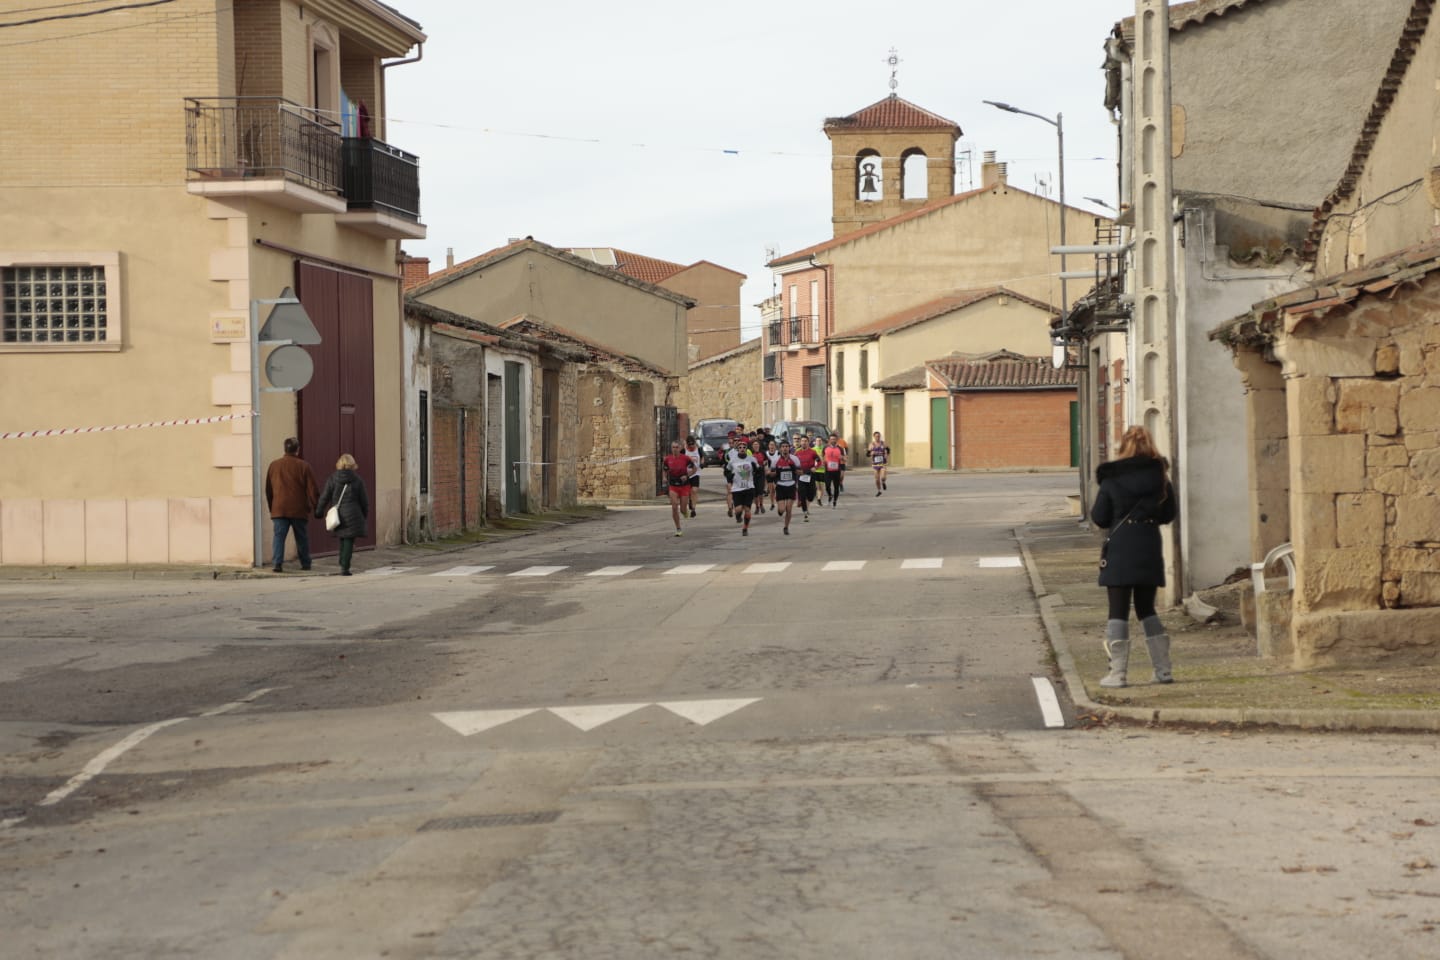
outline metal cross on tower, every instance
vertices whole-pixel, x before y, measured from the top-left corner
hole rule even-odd
[[[891,74],[889,82],[892,96],[896,95],[896,91],[898,86],[898,65],[902,62],[898,55],[897,48],[891,47],[886,62],[891,66]]]

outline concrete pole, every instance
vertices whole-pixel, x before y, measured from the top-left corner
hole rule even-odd
[[[1135,302],[1130,334],[1135,357],[1131,380],[1135,386],[1134,421],[1147,427],[1162,454],[1174,461],[1177,454],[1175,411],[1175,353],[1173,267],[1174,251],[1169,33],[1169,16],[1167,0],[1136,0],[1133,103],[1135,150],[1134,195],[1135,223]],[[1163,530],[1167,587],[1161,597],[1169,607],[1183,594],[1178,546],[1179,520]]]

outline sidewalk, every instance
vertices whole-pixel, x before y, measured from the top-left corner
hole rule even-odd
[[[1153,723],[1275,725],[1321,729],[1372,730],[1440,730],[1440,665],[1383,667],[1371,670],[1329,668],[1297,672],[1288,661],[1257,657],[1255,639],[1239,624],[1237,592],[1223,588],[1201,593],[1202,599],[1222,610],[1215,623],[1199,624],[1181,608],[1160,612],[1172,638],[1173,685],[1154,684],[1143,637],[1132,643],[1128,687],[1115,690],[1097,686],[1108,667],[1101,640],[1107,613],[1104,590],[1097,585],[1097,560],[1103,532],[1082,530],[1075,518],[1034,521],[1015,530],[1043,621],[1079,718],[1097,723],[1116,718]],[[1142,632],[1131,618],[1132,639]]]

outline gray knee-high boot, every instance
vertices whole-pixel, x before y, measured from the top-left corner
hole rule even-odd
[[[1151,616],[1142,621],[1147,645],[1154,672],[1154,679],[1157,683],[1168,684],[1173,682],[1172,669],[1170,654],[1170,639],[1159,616]]]
[[[1109,673],[1099,681],[1101,687],[1116,688],[1125,687],[1130,645],[1128,634],[1128,620],[1107,620],[1106,636],[1104,647],[1109,659]]]

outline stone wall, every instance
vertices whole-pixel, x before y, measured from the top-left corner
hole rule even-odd
[[[605,365],[587,364],[580,369],[577,377],[578,427],[575,447],[577,492],[580,501],[651,499],[655,496],[655,407],[658,395],[663,398],[664,382],[624,375]]]
[[[760,338],[742,344],[738,349],[692,366],[677,391],[675,403],[681,412],[688,414],[691,423],[703,418],[725,417],[750,425],[762,424],[762,376]]]
[[[1297,665],[1427,660],[1440,656],[1440,322],[1440,280],[1432,276],[1415,292],[1401,292],[1395,300],[1368,298],[1350,312],[1335,311],[1322,323],[1306,323],[1302,336],[1292,334],[1276,343],[1275,354],[1285,369],[1289,444],[1290,522],[1297,563],[1293,634]],[[1404,618],[1392,615],[1405,607],[1413,611]]]

